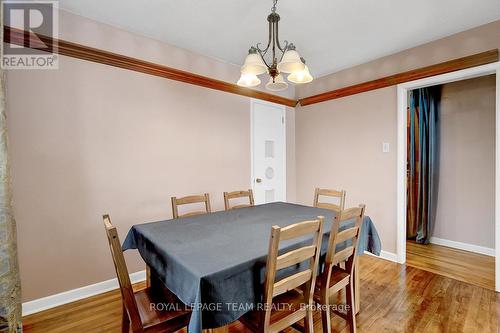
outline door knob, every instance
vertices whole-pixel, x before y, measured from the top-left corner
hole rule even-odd
[[[256,182],[259,183],[263,182],[262,181],[262,179],[260,178],[256,178]]]

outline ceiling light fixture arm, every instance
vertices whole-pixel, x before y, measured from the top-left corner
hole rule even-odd
[[[262,59],[264,63],[267,67],[270,73],[273,77],[278,74],[277,68],[277,63],[281,61],[286,51],[290,48],[296,48],[286,40],[284,41],[284,45],[282,46],[279,40],[279,27],[280,16],[276,12],[276,8],[277,0],[274,0],[273,5],[271,9],[271,14],[269,14],[267,19],[269,23],[269,27],[268,42],[265,49],[261,48],[262,43],[258,43],[250,50],[255,49]],[[272,57],[269,64],[265,58],[267,54],[271,48],[272,53]],[[278,50],[281,51],[279,58],[277,56]]]

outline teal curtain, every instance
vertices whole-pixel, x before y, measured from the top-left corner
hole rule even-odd
[[[409,238],[414,238],[419,243],[425,244],[429,243],[435,219],[438,186],[439,168],[439,123],[440,87],[431,87],[413,90],[409,94],[409,105],[408,170],[408,230],[414,230],[414,234],[408,233]]]

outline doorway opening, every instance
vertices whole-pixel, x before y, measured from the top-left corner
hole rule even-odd
[[[397,253],[399,262],[499,291],[499,238],[500,227],[498,210],[499,204],[499,146],[499,62],[398,85],[398,208]],[[436,114],[432,113],[432,101],[434,97],[439,99],[436,108]]]

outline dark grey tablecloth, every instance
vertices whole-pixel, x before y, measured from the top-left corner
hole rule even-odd
[[[202,328],[220,327],[236,320],[248,310],[248,306],[260,301],[265,266],[271,229],[273,225],[284,226],[314,218],[320,215],[325,216],[324,236],[322,248],[323,254],[326,250],[331,223],[334,213],[328,210],[288,203],[277,202],[229,211],[218,212],[206,215],[135,225],[130,230],[123,244],[123,250],[137,249],[144,260],[163,283],[187,305],[195,305],[189,327],[189,332],[201,333]],[[366,250],[378,255],[381,248],[380,239],[370,218],[366,217],[363,224],[358,251],[358,256]],[[282,250],[300,246],[308,239],[299,239],[283,243]]]

